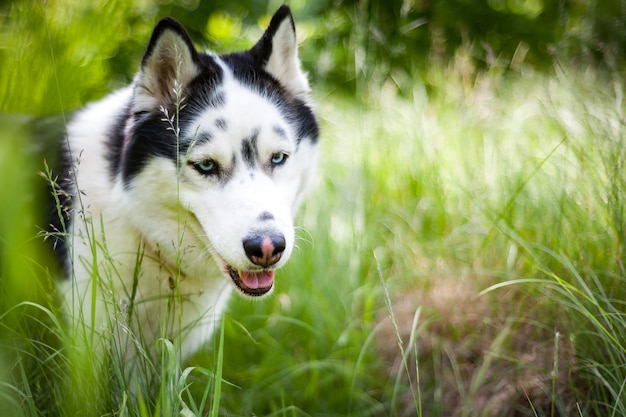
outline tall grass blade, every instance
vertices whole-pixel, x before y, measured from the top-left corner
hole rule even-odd
[[[391,298],[385,282],[379,262],[375,259],[379,278],[380,280],[384,295],[385,304],[397,339],[397,344],[400,351],[402,361],[402,365],[407,377],[412,398],[414,404],[415,410],[421,410],[421,406],[418,402],[419,396],[414,387],[410,371],[407,353],[405,352],[404,345],[395,317],[392,306]],[[392,405],[396,404],[397,399],[396,396],[396,391],[395,388],[392,398]],[[374,258],[376,258],[375,253]]]
[[[209,415],[211,417],[219,417],[219,411],[221,392],[222,376],[224,356],[224,318],[222,320],[220,331],[217,362],[215,366],[216,368],[214,382],[213,400],[211,405],[211,409]]]

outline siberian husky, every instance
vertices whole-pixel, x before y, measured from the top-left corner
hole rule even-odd
[[[134,357],[140,345],[152,351],[160,339],[174,340],[183,359],[209,340],[233,291],[249,297],[264,297],[275,287],[275,271],[287,262],[294,247],[294,216],[312,178],[317,154],[318,126],[309,97],[309,86],[299,62],[294,22],[289,8],[285,5],[276,12],[260,40],[248,51],[222,55],[197,50],[182,25],[168,17],[156,25],[132,84],[81,110],[68,126],[65,172],[61,186],[68,208],[61,216],[66,232],[63,248],[69,277],[61,288],[75,324],[105,338],[116,336],[125,359]]]

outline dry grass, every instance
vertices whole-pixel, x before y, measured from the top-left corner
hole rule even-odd
[[[513,291],[506,295],[489,293],[483,295],[469,277],[441,277],[432,280],[428,288],[413,288],[392,300],[395,319],[407,352],[414,352],[409,359],[411,381],[420,380],[422,413],[427,416],[517,416],[554,415],[557,408],[560,415],[573,415],[577,406],[572,387],[576,376],[577,362],[573,346],[557,330],[557,324],[540,316],[542,311],[522,311],[518,305],[519,291]],[[396,333],[385,311],[379,318],[377,348],[389,368],[389,379],[396,380],[399,374],[404,384],[409,384],[396,343]],[[401,415],[416,415],[413,398],[410,392],[405,392]],[[421,309],[416,327],[414,321],[417,309]]]

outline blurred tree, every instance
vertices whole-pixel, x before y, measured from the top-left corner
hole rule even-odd
[[[409,78],[432,63],[440,64],[449,60],[461,46],[467,49],[474,65],[485,68],[495,65],[518,68],[523,63],[538,69],[546,69],[557,59],[562,62],[571,62],[616,70],[624,63],[626,36],[626,1],[622,0],[466,0],[328,0],[324,14],[333,16],[339,8],[347,14],[352,25],[344,28],[345,32],[337,36],[351,39],[349,49],[356,52],[350,56],[352,67],[371,78],[393,76],[393,72],[404,71]]]
[[[626,0],[322,0],[315,2],[293,0],[288,2],[297,20],[299,36],[307,43],[300,53],[305,65],[317,83],[325,83],[330,87],[354,89],[360,83],[378,84],[390,79],[400,86],[408,85],[432,64],[444,65],[462,48],[470,66],[478,68],[519,68],[525,64],[538,69],[548,68],[556,59],[563,63],[590,65],[615,71],[624,65],[626,49]],[[0,9],[0,110],[37,113],[47,113],[74,108],[128,82],[135,72],[151,30],[160,16],[171,15],[182,22],[199,45],[221,52],[249,47],[258,37],[281,1],[180,0],[144,1],[96,0],[92,2],[26,2],[1,0]],[[28,80],[37,96],[24,86],[23,80]]]

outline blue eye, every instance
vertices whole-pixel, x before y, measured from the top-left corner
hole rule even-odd
[[[218,167],[216,162],[212,160],[209,159],[196,163],[193,164],[194,168],[200,173],[204,175],[212,175],[217,173],[218,171]]]
[[[273,166],[277,166],[282,165],[286,162],[288,158],[288,154],[287,154],[283,152],[280,152],[273,154],[271,158],[271,165]]]

